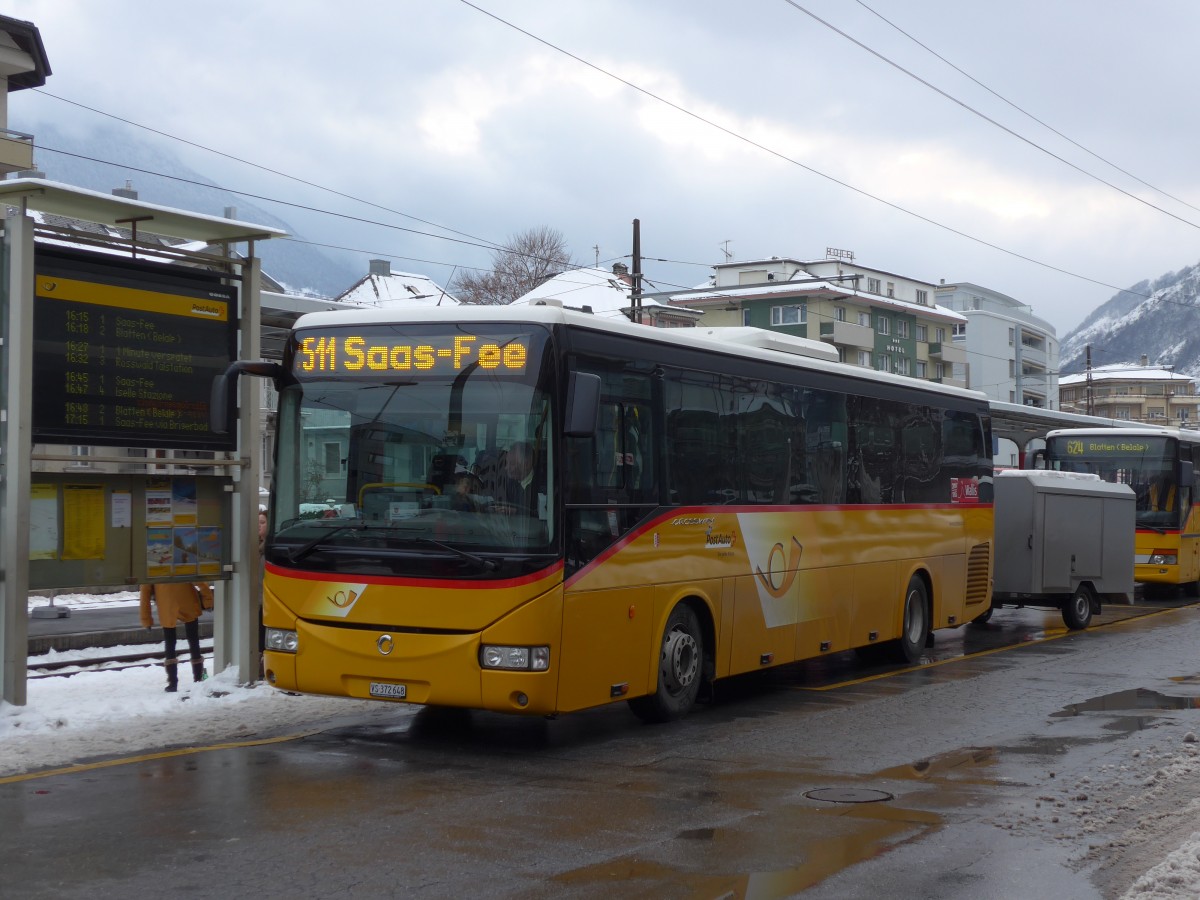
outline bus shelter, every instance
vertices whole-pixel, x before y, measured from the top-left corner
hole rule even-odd
[[[38,589],[125,588],[144,583],[207,579],[215,584],[214,663],[217,672],[236,664],[244,682],[258,678],[258,629],[261,600],[256,526],[263,459],[259,405],[251,380],[238,387],[226,433],[213,432],[207,417],[212,378],[234,360],[259,358],[261,267],[254,245],[286,232],[256,224],[203,215],[37,179],[0,181],[0,199],[10,210],[3,224],[0,372],[4,406],[0,438],[0,699],[24,706],[28,657],[28,593]]]

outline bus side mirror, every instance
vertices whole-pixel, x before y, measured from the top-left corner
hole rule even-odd
[[[229,397],[238,378],[243,372],[263,377],[269,377],[277,381],[283,376],[282,364],[262,361],[233,361],[224,372],[214,378],[210,395],[209,418],[210,429],[216,434],[227,434],[229,429]]]
[[[601,384],[600,376],[592,373],[570,372],[567,390],[564,429],[564,434],[569,437],[589,437],[595,434],[598,425],[600,404]]]
[[[1024,459],[1023,468],[1028,470],[1033,469],[1046,469],[1046,452],[1045,448],[1037,448],[1026,453]]]

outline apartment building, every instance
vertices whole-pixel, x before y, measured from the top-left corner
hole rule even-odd
[[[1101,366],[1084,373],[1064,375],[1059,378],[1060,410],[1144,423],[1184,427],[1200,427],[1200,418],[1197,413],[1200,402],[1194,381],[1188,376],[1174,372],[1168,367],[1148,365],[1144,355],[1139,366],[1121,364]]]
[[[826,342],[836,349],[841,360],[849,364],[963,387],[967,386],[967,354],[953,340],[954,332],[966,324],[965,316],[934,304],[934,284],[855,264],[849,252],[829,250],[826,259],[807,261],[778,257],[716,264],[711,287],[654,296],[674,306],[703,311],[703,325],[747,325]]]
[[[935,288],[935,297],[938,305],[962,314],[966,319],[966,325],[954,333],[953,341],[964,349],[970,361],[968,387],[985,393],[994,400],[1047,409],[1058,409],[1059,342],[1054,327],[1034,315],[1030,306],[991,289],[968,282],[949,284],[943,282]]]

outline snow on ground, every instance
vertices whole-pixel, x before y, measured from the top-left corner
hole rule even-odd
[[[188,664],[180,664],[179,693],[165,693],[166,675],[158,663],[128,668],[80,672],[69,677],[36,677],[38,669],[30,669],[25,707],[0,702],[0,778],[102,758],[137,755],[170,747],[229,742],[305,730],[333,717],[378,710],[378,703],[287,694],[264,685],[239,686],[236,667],[213,675],[211,656],[205,661],[210,678],[194,685]],[[73,594],[56,597],[53,604],[82,610],[138,604],[138,592],[125,591],[106,595]],[[53,651],[30,661],[58,662],[95,656],[95,650]],[[145,652],[145,645],[105,648],[105,654]],[[49,603],[44,597],[30,597],[29,608]]]
[[[197,685],[191,682],[190,667],[181,664],[179,693],[164,693],[165,675],[158,664],[128,668],[80,672],[69,677],[29,678],[26,705],[20,708],[0,701],[0,778],[99,759],[135,756],[172,747],[211,745],[312,730],[335,717],[377,712],[380,704],[365,701],[290,695],[261,684],[239,687],[236,668],[213,676]],[[1200,834],[1199,830],[1135,881],[1120,900],[1194,900],[1200,896]],[[1179,777],[1200,767],[1195,736],[1189,734],[1178,753],[1156,757],[1154,773],[1142,783],[1145,795],[1167,792]],[[53,603],[78,609],[110,608],[113,604],[138,605],[138,593],[126,591],[107,595],[74,594],[58,596]],[[38,659],[61,661],[86,658],[92,651],[54,652]],[[106,648],[115,654],[146,649],[142,647]],[[29,608],[49,602],[43,597],[30,597]],[[1100,809],[1080,811],[1098,816]],[[1192,803],[1200,811],[1200,799]]]

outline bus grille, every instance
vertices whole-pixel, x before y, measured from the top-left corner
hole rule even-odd
[[[990,542],[973,546],[969,555],[967,565],[966,594],[965,600],[968,605],[979,602],[987,602],[990,598],[990,568],[991,546]]]

